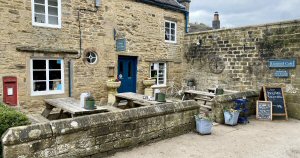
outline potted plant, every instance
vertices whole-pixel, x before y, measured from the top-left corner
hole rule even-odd
[[[213,119],[210,117],[208,113],[206,113],[203,115],[204,114],[195,115],[196,127],[197,132],[202,135],[210,135],[211,133],[213,124],[212,123]]]
[[[96,109],[95,102],[95,101],[94,97],[90,95],[91,96],[89,96],[86,98],[84,108],[88,110],[92,110]]]
[[[240,111],[238,110],[233,109],[231,108],[227,108],[229,109],[224,109],[224,114],[225,124],[230,125],[232,126],[237,125],[239,115]]]

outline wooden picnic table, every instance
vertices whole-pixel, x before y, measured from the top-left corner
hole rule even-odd
[[[199,95],[205,97],[214,98],[215,96],[215,94],[214,93],[204,92],[206,91],[191,90],[186,90],[188,91],[184,91],[184,95],[182,99],[182,100],[191,99],[192,95],[196,96]]]
[[[143,105],[141,106],[155,105],[165,103],[163,102],[159,102],[146,99],[144,99],[145,95],[129,92],[125,92],[127,93],[122,93],[116,94],[116,100],[113,106],[118,106],[122,99],[123,100],[127,100],[127,105],[130,107],[135,107],[135,105]]]
[[[62,112],[67,112],[71,114],[72,117],[74,117],[91,114],[99,113],[108,111],[108,109],[96,106],[96,109],[92,110],[88,110],[81,107],[80,105],[80,101],[73,98],[59,98],[55,99],[45,99],[46,106],[43,112],[42,111],[42,116],[45,116],[43,117],[48,118],[51,112],[54,108],[61,108],[60,115],[64,113]]]

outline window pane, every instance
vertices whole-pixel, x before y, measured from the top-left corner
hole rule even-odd
[[[45,0],[34,0],[35,3],[44,4],[45,4]]]
[[[46,91],[46,82],[34,82],[33,85],[33,90],[36,91]]]
[[[42,5],[35,4],[35,8],[34,6],[35,10],[35,13],[38,13],[45,14],[45,7],[46,6]]]
[[[171,28],[174,29],[175,29],[175,23],[171,23]]]
[[[58,17],[52,16],[47,17],[49,18],[49,24],[58,25]]]
[[[46,60],[33,60],[33,69],[46,69]]]
[[[49,67],[50,71],[52,69],[61,69],[61,60],[49,60]]]
[[[171,37],[171,41],[175,41],[175,36],[172,35]]]
[[[60,81],[50,81],[49,84],[49,90],[63,90],[62,87],[62,82]]]
[[[40,23],[45,23],[45,15],[37,14],[35,14],[35,15],[34,19],[35,17],[35,22]]]
[[[53,15],[58,16],[58,8],[52,7],[49,6],[48,9],[49,15]]]
[[[132,63],[130,61],[128,64],[128,77],[132,77]]]
[[[46,71],[33,71],[33,80],[46,80]]]
[[[171,35],[175,35],[175,30],[173,29],[171,29]]]
[[[60,80],[61,78],[61,71],[49,71],[49,80]]]
[[[159,84],[158,82],[159,85],[164,84],[164,81],[163,80],[159,80]]]
[[[53,6],[58,6],[58,1],[56,0],[49,0],[48,3],[48,5]]]
[[[165,27],[168,28],[170,27],[170,23],[169,22],[165,22]]]

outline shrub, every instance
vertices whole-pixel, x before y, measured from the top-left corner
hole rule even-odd
[[[11,108],[7,107],[0,103],[0,137],[3,135],[6,130],[12,127],[20,126],[25,125],[31,124],[30,123],[30,122],[26,116],[26,115],[23,114]],[[2,145],[0,140],[0,158],[2,158]]]

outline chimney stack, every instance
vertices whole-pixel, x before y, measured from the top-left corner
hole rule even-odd
[[[220,29],[220,21],[218,12],[215,12],[214,16],[214,20],[212,22],[212,28],[215,29]]]

